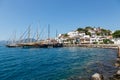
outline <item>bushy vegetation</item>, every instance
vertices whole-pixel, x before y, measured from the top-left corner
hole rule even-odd
[[[81,32],[85,32],[85,29],[83,28],[79,28],[75,31]]]
[[[102,29],[104,28],[100,29],[101,30],[94,32],[97,34],[95,35],[102,36],[107,36],[111,35],[111,31],[110,30]],[[89,26],[88,26],[84,28],[79,28],[75,31],[82,32],[83,32],[87,35],[90,35],[91,37],[91,33],[88,31],[91,30],[95,31],[93,27]]]
[[[114,42],[109,39],[104,39],[103,42],[105,44],[113,44]]]
[[[93,44],[98,44],[98,42],[93,42]]]
[[[65,37],[68,37],[69,35],[67,33],[62,35]]]
[[[101,33],[100,33],[102,36],[107,35],[107,36],[111,35],[111,31],[110,30],[102,29],[101,28]]]
[[[113,38],[120,38],[120,30],[117,30],[112,34]]]

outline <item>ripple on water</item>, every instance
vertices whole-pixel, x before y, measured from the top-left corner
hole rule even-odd
[[[3,80],[67,80],[78,79],[78,78],[86,80],[90,77],[93,73],[98,72],[105,74],[105,76],[107,76],[113,73],[115,69],[113,65],[114,61],[115,63],[116,54],[117,50],[104,49],[94,48],[79,48],[75,47],[65,48],[55,48],[45,49],[41,48],[41,49],[38,48],[30,49],[12,48],[0,47],[0,79]]]

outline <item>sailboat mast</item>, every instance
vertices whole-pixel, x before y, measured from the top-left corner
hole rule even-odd
[[[30,30],[31,24],[28,28],[28,42],[30,42],[30,34],[31,28]]]
[[[37,27],[37,42],[39,39],[39,31]]]
[[[37,34],[36,38],[37,36],[37,43],[39,39],[39,26],[40,26],[38,22]]]
[[[48,24],[48,45],[50,42],[50,24]]]
[[[16,32],[13,32],[12,44],[13,43],[17,42],[16,41]]]
[[[16,43],[16,32],[15,30],[14,36],[13,43]]]
[[[56,38],[58,35],[58,31],[56,29]]]
[[[48,41],[50,38],[50,24],[48,24]]]

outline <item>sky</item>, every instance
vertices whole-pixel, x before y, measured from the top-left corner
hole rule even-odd
[[[112,31],[120,29],[120,0],[0,0],[0,40],[8,40],[8,39],[13,37],[13,34],[17,33],[16,34],[18,39],[26,29],[31,25],[31,34],[34,34],[37,29],[38,29],[41,34],[40,37],[42,38],[47,37],[47,32],[48,34],[47,28],[48,30],[48,25],[50,25],[50,37],[55,37],[56,35],[56,29],[58,33],[66,33],[70,31],[74,30],[80,27],[83,28],[87,26],[103,27],[102,28],[113,30]]]

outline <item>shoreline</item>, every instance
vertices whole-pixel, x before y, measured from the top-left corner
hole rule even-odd
[[[115,54],[117,54],[115,62],[113,66],[115,67],[115,72],[111,75],[108,76],[108,79],[104,77],[106,76],[102,73],[97,73],[97,72],[92,75],[91,75],[89,79],[92,80],[120,80],[120,45],[112,44],[64,44],[63,47],[77,47],[90,48],[99,48],[103,49],[101,48],[106,49],[116,49],[117,50],[118,48],[118,52]],[[86,79],[78,78],[76,79],[81,80],[81,79],[84,80],[88,80]],[[69,79],[72,80],[77,80],[73,78],[74,79]]]
[[[112,44],[63,44],[63,47],[80,47],[93,48],[100,48],[113,49],[118,49],[118,46],[120,45]]]
[[[101,48],[102,49],[102,48],[105,48],[105,49],[118,49],[118,45],[115,45],[115,44],[64,44],[63,47],[84,47],[84,48]],[[116,73],[113,74],[113,76],[112,75],[109,78],[111,78],[110,80],[114,80],[114,79],[112,79],[114,77],[114,75],[116,75]],[[120,69],[116,68],[116,71]],[[102,75],[105,77],[105,75],[104,74],[101,74]],[[77,80],[73,78],[73,79],[70,80]],[[81,80],[81,79],[78,79],[78,80]],[[83,80],[86,80],[86,79],[83,79]],[[116,57],[117,58],[117,56]],[[119,63],[118,63],[119,64]],[[97,71],[96,71],[97,72]],[[99,73],[100,74],[100,73]],[[92,75],[91,75],[92,76]],[[69,79],[68,80],[69,80]],[[105,80],[106,80],[106,79]]]

